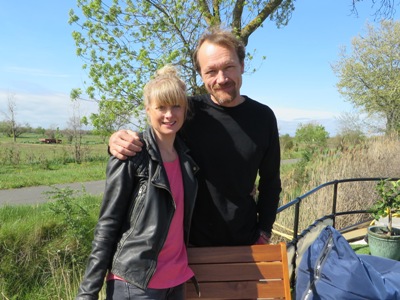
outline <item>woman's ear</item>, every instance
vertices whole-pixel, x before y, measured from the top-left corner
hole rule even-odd
[[[149,110],[150,110],[149,106],[147,106],[145,107],[146,115],[146,119],[147,123],[151,124],[150,123],[150,114]]]

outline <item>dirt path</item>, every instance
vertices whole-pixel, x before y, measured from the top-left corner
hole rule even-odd
[[[35,187],[29,187],[16,189],[4,190],[0,190],[0,206],[5,205],[12,205],[35,204],[42,203],[48,201],[48,195],[44,194],[44,192],[53,190],[48,186],[37,186]],[[99,180],[101,181],[85,182],[81,183],[59,184],[54,186],[61,188],[65,187],[69,187],[75,190],[82,190],[82,186],[84,186],[87,192],[91,194],[98,195],[102,194],[104,190],[105,180]],[[283,160],[282,164],[294,163],[298,161],[298,159],[291,159],[287,160]]]
[[[4,190],[0,190],[0,206],[5,205],[14,205],[31,204],[35,204],[42,203],[48,201],[48,195],[44,194],[44,192],[53,190],[50,186],[37,186],[35,187],[29,187],[16,189]],[[83,185],[87,192],[94,195],[103,194],[105,181],[101,179],[101,181],[86,182],[80,183],[58,184],[54,186],[59,188],[63,188],[68,187],[72,189],[81,191]]]

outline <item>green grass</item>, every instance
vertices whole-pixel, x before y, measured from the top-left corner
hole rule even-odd
[[[7,166],[1,167],[0,174],[0,189],[7,189],[45,185],[51,185],[55,184],[92,181],[105,179],[105,170],[107,161],[105,161],[76,164],[71,163],[69,164],[62,164],[52,166],[51,169],[43,169],[39,166],[31,165],[19,165],[18,168]]]
[[[12,142],[12,138],[5,138],[4,136],[0,138],[0,146],[2,150],[0,153],[0,189],[6,189],[44,185],[49,185],[63,183],[82,182],[105,179],[105,170],[108,159],[107,146],[100,137],[94,136],[85,136],[82,143],[80,152],[81,163],[76,163],[74,145],[65,143],[61,144],[43,144],[38,142],[39,136],[31,134],[24,137],[18,138],[16,143]]]
[[[90,251],[93,234],[93,229],[97,221],[99,206],[101,200],[99,196],[84,195],[76,198],[72,190],[66,189],[54,190],[55,201],[44,204],[32,206],[5,206],[0,208],[0,260],[0,299],[74,299],[86,263],[86,259]]]
[[[369,255],[370,253],[370,252],[368,244],[351,244],[352,249],[358,254],[364,254]]]

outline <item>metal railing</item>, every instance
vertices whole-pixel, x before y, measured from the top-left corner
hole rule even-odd
[[[333,225],[331,226],[335,227],[335,222],[336,216],[340,216],[344,215],[368,213],[368,210],[354,210],[339,212],[337,212],[337,205],[338,191],[340,184],[344,183],[355,182],[377,182],[382,180],[395,181],[399,180],[400,178],[351,178],[349,179],[343,179],[331,181],[320,185],[313,189],[298,197],[286,204],[279,207],[277,213],[283,212],[285,210],[293,206],[294,206],[294,213],[293,236],[291,241],[286,244],[290,247],[294,247],[296,254],[297,252],[297,243],[303,236],[307,234],[310,229],[317,223],[324,220],[328,219],[332,220]],[[329,214],[317,219],[299,234],[298,232],[299,228],[299,223],[300,211],[301,205],[303,200],[313,194],[322,189],[333,185],[332,201],[331,214]],[[290,276],[291,280],[291,286],[294,290],[295,285],[296,255],[293,255],[293,257],[289,258],[291,266],[291,272]]]
[[[337,212],[337,197],[338,193],[339,185],[343,183],[354,182],[358,182],[375,181],[377,182],[382,180],[395,181],[399,180],[400,178],[382,178],[376,177],[374,178],[359,178],[341,179],[328,182],[320,185],[313,189],[298,197],[286,204],[279,207],[276,213],[279,213],[293,206],[294,206],[294,216],[293,233],[293,237],[292,241],[296,241],[298,237],[300,210],[300,208],[303,200],[309,196],[326,187],[333,186],[331,215],[327,215],[333,219],[333,227],[335,227],[335,222],[336,216],[343,215],[354,214],[367,213],[367,210],[355,210],[351,211]]]

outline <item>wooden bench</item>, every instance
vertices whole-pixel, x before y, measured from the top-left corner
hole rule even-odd
[[[195,284],[191,282],[187,282],[186,287],[186,299],[287,299],[291,299],[286,244],[282,243],[275,245],[260,245],[225,247],[198,247],[188,248],[189,264],[194,272],[200,288],[200,298],[195,289]]]

